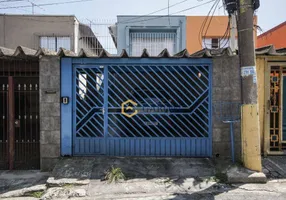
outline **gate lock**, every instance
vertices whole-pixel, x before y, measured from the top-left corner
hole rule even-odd
[[[61,97],[61,102],[66,105],[69,103],[69,97]]]

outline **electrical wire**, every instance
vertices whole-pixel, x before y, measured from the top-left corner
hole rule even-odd
[[[221,39],[220,37],[220,40],[225,40],[225,41],[224,45],[220,45],[223,46],[220,48],[224,48],[229,44],[230,38],[230,20],[231,20],[229,15],[228,25],[224,35]]]
[[[205,2],[205,3],[190,7],[186,9],[175,12],[170,14],[171,15],[177,14],[180,13],[193,9],[206,5],[212,2],[216,1],[218,0],[212,0]],[[138,22],[143,22],[152,20],[162,18],[167,16],[169,15],[163,15],[159,16],[156,16],[152,18],[141,20],[129,22],[119,22],[116,24],[126,24]]]
[[[171,5],[167,7],[154,11],[144,15],[142,15],[132,18],[122,21],[121,23],[126,22],[132,21],[138,19],[142,18],[143,17],[149,16],[156,13],[163,11],[168,9],[169,11],[169,8],[174,7],[183,3],[187,1],[190,1],[188,0],[184,0],[182,1],[181,1],[177,3]]]
[[[217,0],[213,5],[209,11],[203,22],[199,32],[199,36],[198,37],[200,45],[203,42],[200,40],[204,40],[203,41],[205,48],[209,48],[208,47],[205,40],[202,38],[205,38],[207,35],[207,33],[211,24],[214,14],[220,2],[220,0]],[[224,48],[229,44],[230,38],[230,15],[228,18],[228,23],[225,31],[222,37],[218,38],[217,37],[219,44],[219,48]],[[209,22],[208,21],[208,20],[209,16],[210,18]],[[212,13],[211,18],[210,15],[210,13]],[[224,43],[221,43],[222,42]]]
[[[215,3],[215,4],[211,17],[206,29],[204,35],[203,34],[202,38],[206,36],[210,26],[215,12],[219,4],[220,0],[217,0]],[[205,40],[203,40],[205,45],[206,46]]]
[[[66,4],[77,3],[82,2],[95,1],[93,0],[75,0],[73,1],[57,2],[52,3],[40,4],[36,4],[39,6],[48,6],[57,5]],[[7,9],[16,8],[20,8],[33,7],[30,5],[25,5],[21,6],[15,6],[5,7],[1,7],[0,9]]]
[[[1,1],[0,2],[1,3],[8,3],[13,2],[26,1],[24,0],[3,0]]]
[[[199,31],[198,38],[199,44],[202,44],[203,34],[204,29],[205,27],[206,22],[207,24],[208,18],[210,15],[210,14],[215,6],[218,0],[215,0],[215,1],[208,13],[203,22],[201,26]]]

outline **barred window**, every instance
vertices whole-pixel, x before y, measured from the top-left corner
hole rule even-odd
[[[40,39],[40,47],[48,49],[54,51],[58,51],[60,47],[65,48],[63,49],[71,50],[71,44],[70,37],[55,37],[45,36],[41,36]]]
[[[174,32],[131,32],[130,35],[130,52],[132,56],[140,56],[142,53],[143,49],[147,49],[148,53],[152,56],[157,56],[163,49],[167,48],[170,54],[172,55],[177,52],[176,51],[176,33]]]

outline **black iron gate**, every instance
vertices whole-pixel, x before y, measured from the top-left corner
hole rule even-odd
[[[0,58],[0,83],[1,87],[0,98],[0,118],[1,116],[0,125],[0,169],[39,169],[39,159],[40,155],[39,148],[39,89],[39,69],[38,60],[27,60],[12,58]]]

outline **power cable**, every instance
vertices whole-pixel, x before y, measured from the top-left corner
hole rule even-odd
[[[77,3],[82,2],[95,1],[93,0],[76,0],[74,1],[57,2],[52,3],[40,4],[36,4],[39,6],[50,6],[55,5],[66,4]],[[30,5],[25,5],[21,6],[16,6],[4,7],[0,8],[1,9],[7,9],[16,8],[20,8],[33,7]]]
[[[8,3],[13,2],[26,1],[24,0],[3,0],[1,1],[0,2],[1,3]]]
[[[212,6],[204,20],[201,26],[199,31],[198,38],[199,44],[202,44],[202,38],[203,40],[202,36],[203,38],[203,33],[205,25],[207,23],[208,19],[208,16],[209,18],[210,14],[217,2],[217,0],[215,0],[215,2]]]
[[[208,1],[202,4],[196,5],[197,6],[190,7],[186,9],[175,12],[170,14],[171,15],[172,15],[180,13],[193,9],[206,5],[212,2],[216,1],[218,0],[211,0],[209,1]],[[134,21],[130,22],[119,22],[116,24],[125,24],[141,22],[148,21],[156,19],[161,18],[168,16],[169,15],[161,15],[163,16],[158,16],[151,18],[143,20]]]
[[[188,0],[185,0],[181,1],[177,3],[171,5],[167,7],[154,11],[144,15],[139,16],[129,19],[123,21],[120,23],[136,20],[134,19],[138,19],[144,17],[160,12],[168,9],[169,11],[169,8],[174,7],[183,3],[187,1],[190,1]]]
[[[217,0],[215,3],[215,7],[214,8],[209,22],[205,31],[204,35],[201,37],[205,37],[206,36],[210,26],[215,12],[219,4],[220,0]],[[206,40],[203,40],[205,45],[206,47],[205,41]]]

